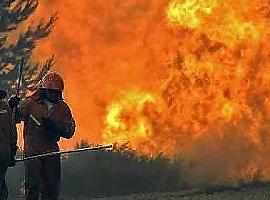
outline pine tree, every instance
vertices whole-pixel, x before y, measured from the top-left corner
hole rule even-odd
[[[35,26],[29,26],[26,31],[20,34],[15,42],[10,42],[9,37],[15,30],[35,12],[38,6],[38,0],[0,0],[0,88],[8,90],[8,94],[14,94],[16,84],[19,74],[19,65],[22,59],[25,59],[25,63],[23,71],[23,86],[22,93],[25,93],[30,90],[34,90],[34,87],[41,78],[54,64],[54,57],[49,58],[44,64],[36,63],[30,60],[31,53],[36,47],[36,42],[49,36],[49,35],[58,16],[52,15],[49,20],[45,22],[42,20]]]

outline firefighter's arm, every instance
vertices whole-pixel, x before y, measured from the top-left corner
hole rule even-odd
[[[61,121],[57,121],[52,118],[48,118],[42,119],[42,125],[50,132],[56,136],[62,137],[68,139],[72,138],[75,132],[76,124],[75,126],[75,121],[68,106],[66,105],[65,104],[63,111],[62,109],[62,114]]]
[[[60,123],[56,123],[57,130],[59,131],[59,136],[63,137],[64,138],[68,139],[72,138],[75,132],[76,124],[75,126],[75,121],[73,117],[70,109],[68,105],[64,103],[63,109],[62,112],[62,119]]]
[[[70,109],[68,105],[65,105],[63,111],[63,115],[62,120],[61,122],[57,124],[57,128],[59,131],[59,135],[64,138],[68,139],[72,138],[75,132],[75,127],[76,127],[74,118],[73,117]]]
[[[75,126],[76,128],[75,121],[71,116],[71,118],[67,118],[62,122],[58,124],[57,123],[57,128],[59,131],[59,135],[64,138],[68,139],[72,138],[75,132]]]

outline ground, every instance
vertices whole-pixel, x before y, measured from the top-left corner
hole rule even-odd
[[[270,198],[270,187],[263,187],[259,188],[247,188],[236,191],[215,192],[211,194],[208,194],[204,192],[204,194],[200,194],[200,192],[183,192],[169,193],[157,194],[159,193],[151,194],[135,194],[127,196],[112,197],[102,198],[79,198],[76,200],[132,200],[185,200],[269,200]],[[71,200],[73,199],[68,199]]]

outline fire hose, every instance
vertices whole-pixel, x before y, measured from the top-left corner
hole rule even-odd
[[[50,152],[42,154],[26,157],[25,157],[18,159],[15,160],[16,163],[21,162],[30,161],[28,160],[33,160],[37,159],[50,157],[58,155],[68,154],[81,152],[90,151],[97,151],[106,149],[108,150],[113,148],[113,145],[104,145],[106,146],[101,146],[85,148],[77,149],[73,150],[61,151]]]

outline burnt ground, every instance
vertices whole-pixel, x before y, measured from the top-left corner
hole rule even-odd
[[[236,189],[224,191],[191,191],[170,193],[166,193],[158,194],[160,193],[146,194],[134,194],[126,196],[120,196],[100,198],[75,198],[78,200],[133,200],[186,200],[269,200],[270,198],[270,187],[259,187],[257,188],[252,188]],[[75,200],[76,199],[65,199],[66,200]]]

